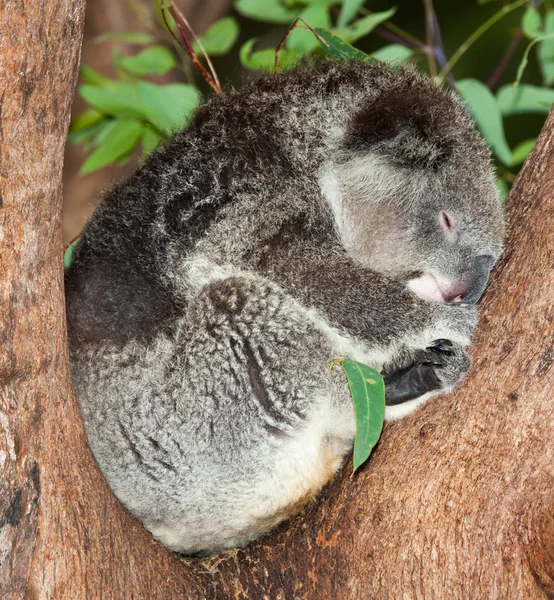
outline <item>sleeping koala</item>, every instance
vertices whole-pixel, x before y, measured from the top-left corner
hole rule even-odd
[[[274,76],[263,76],[241,89],[215,96],[197,111],[190,125],[101,201],[85,229],[66,275],[67,311],[74,382],[90,444],[100,466],[117,496],[167,548],[180,552],[215,551],[247,543],[298,510],[328,482],[352,449],[356,422],[347,383],[339,369],[329,373],[330,361],[345,355],[383,371],[386,383],[386,419],[406,416],[428,397],[453,390],[469,370],[467,348],[478,317],[476,305],[502,248],[504,226],[487,149],[458,99],[407,67],[392,68],[378,61],[366,63],[327,60]]]

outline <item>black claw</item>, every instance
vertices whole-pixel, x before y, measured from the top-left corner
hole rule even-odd
[[[446,356],[452,356],[453,352],[450,348],[454,345],[450,340],[446,339],[437,339],[432,342],[430,346],[427,347],[427,350],[433,351],[442,354]]]
[[[442,362],[436,361],[426,361],[421,363],[423,366],[436,367],[444,367],[444,365]]]

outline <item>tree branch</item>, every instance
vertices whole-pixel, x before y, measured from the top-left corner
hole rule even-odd
[[[42,2],[5,2],[0,15],[1,30],[13,32],[0,40],[3,94],[0,148],[2,154],[0,224],[2,288],[0,366],[2,385],[0,413],[0,465],[3,470],[0,500],[0,597],[75,600],[147,598],[378,598],[382,600],[404,598],[526,598],[545,598],[553,594],[554,523],[551,517],[554,504],[554,365],[552,289],[554,285],[554,114],[550,116],[508,199],[509,233],[505,255],[494,273],[482,310],[482,323],[474,345],[474,368],[466,384],[454,394],[432,400],[409,419],[388,425],[374,454],[355,477],[349,464],[304,513],[251,547],[204,559],[180,559],[152,540],[150,534],[122,508],[108,488],[89,451],[70,382],[64,323],[60,224],[62,149],[69,118],[69,106],[75,82],[83,12],[82,0],[46,0]]]

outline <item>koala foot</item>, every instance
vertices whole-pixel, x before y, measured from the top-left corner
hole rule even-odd
[[[401,368],[384,368],[383,373],[385,385],[386,405],[391,406],[401,404],[419,397],[429,392],[452,387],[462,380],[469,368],[469,358],[463,348],[458,348],[448,339],[438,339],[425,349],[417,352],[414,360]]]

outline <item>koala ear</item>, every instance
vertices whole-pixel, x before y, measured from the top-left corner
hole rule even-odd
[[[460,105],[433,83],[418,77],[414,74],[413,79],[397,78],[395,83],[381,90],[377,96],[371,99],[354,115],[349,124],[345,139],[346,149],[358,151],[372,151],[384,155],[397,164],[410,167],[425,168],[435,168],[447,160],[452,153],[456,142],[454,123],[460,120]]]

